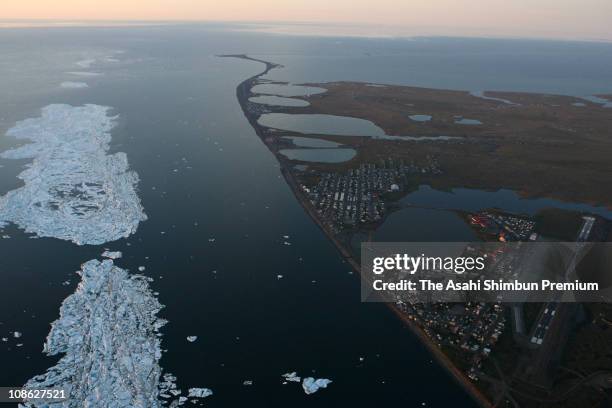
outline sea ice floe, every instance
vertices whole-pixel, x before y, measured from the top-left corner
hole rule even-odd
[[[211,389],[207,388],[190,388],[188,391],[188,397],[195,398],[205,398],[210,396],[213,395],[213,391]]]
[[[282,375],[285,381],[290,382],[298,382],[298,384],[301,380],[301,379],[297,374],[297,372],[289,372],[291,373],[286,373]]]
[[[198,337],[196,336],[189,336],[185,339],[187,339],[187,341],[192,342],[192,343],[196,341]]]
[[[86,69],[91,67],[96,61],[97,60],[92,58],[90,59],[84,59],[77,62],[76,61],[76,65],[82,68],[84,68]]]
[[[162,398],[168,399],[181,393],[181,391],[177,389],[176,380],[177,382],[177,377],[170,373],[164,373],[162,378],[164,379],[159,383],[159,396]]]
[[[74,89],[87,88],[88,84],[84,82],[67,81],[60,83],[60,87],[68,89]]]
[[[69,71],[71,72],[66,72],[66,74],[83,77],[95,77],[103,75],[103,74],[99,72],[85,71]]]
[[[321,378],[316,380],[312,377],[305,377],[302,383],[302,386],[306,394],[312,394],[316,392],[322,388],[326,388],[332,381],[328,379]]]
[[[111,259],[118,259],[122,257],[122,252],[120,251],[105,251],[100,255],[103,257],[105,257]]]
[[[82,279],[74,293],[64,300],[60,309],[60,317],[52,325],[44,346],[44,352],[50,355],[62,355],[57,364],[46,372],[29,380],[24,387],[28,389],[53,388],[66,390],[68,401],[53,403],[46,403],[42,401],[30,401],[25,403],[26,407],[52,407],[56,408],[83,407],[156,408],[162,406],[159,400],[161,370],[158,362],[161,356],[160,341],[156,334],[165,321],[156,316],[162,306],[151,293],[146,278],[140,275],[130,275],[124,270],[114,265],[111,259],[101,261],[91,260],[82,265],[80,273]]]
[[[52,237],[72,241],[78,244],[100,244],[126,237],[135,232],[140,222],[147,219],[136,191],[138,175],[128,169],[127,155],[122,153],[107,154],[115,119],[107,114],[111,108],[97,105],[74,106],[55,104],[43,108],[41,116],[19,122],[6,133],[18,139],[32,142],[0,154],[3,159],[33,159],[32,163],[19,176],[25,185],[0,197],[0,228],[11,221],[30,233],[43,237]]]

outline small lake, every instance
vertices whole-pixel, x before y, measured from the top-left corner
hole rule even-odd
[[[427,122],[431,120],[433,116],[429,115],[418,114],[416,115],[410,115],[409,117],[412,121],[419,122]]]
[[[601,97],[590,95],[592,96],[586,96],[580,97],[583,99],[602,106],[602,107],[607,108],[612,108],[612,101],[605,99]]]
[[[453,189],[449,192],[436,190],[427,185],[421,185],[417,191],[409,194],[401,200],[401,204],[406,204],[446,209],[451,209],[469,211],[476,211],[489,208],[497,208],[516,213],[524,213],[532,215],[544,208],[556,208],[594,213],[612,220],[612,210],[602,207],[585,204],[566,202],[548,198],[528,198],[522,197],[512,190],[502,189],[495,191],[486,191],[474,189],[460,188]]]
[[[345,148],[339,149],[283,149],[278,152],[291,160],[297,160],[310,162],[329,163],[339,163],[347,161],[351,159],[356,155],[355,149]]]
[[[358,118],[321,114],[296,114],[274,113],[267,113],[260,116],[258,123],[262,126],[300,133],[307,134],[321,134],[345,136],[350,136],[371,137],[377,139],[405,141],[446,141],[459,138],[447,136],[390,136],[385,134],[384,130],[368,120]]]
[[[367,234],[357,233],[352,237],[351,244],[355,253],[360,253],[360,243],[371,239],[375,242],[471,242],[479,240],[477,236],[467,223],[463,221],[459,215],[451,211],[422,208],[403,208],[395,212],[391,213],[382,225],[374,231],[369,238]]]
[[[459,119],[460,118],[456,119],[454,123],[456,124],[465,125],[481,125],[482,123],[481,121],[476,119],[461,118]]]
[[[306,96],[323,93],[327,91],[326,89],[318,87],[304,86],[300,85],[280,84],[266,83],[268,84],[259,84],[250,89],[253,93],[273,95],[289,97],[302,96]]]
[[[276,106],[304,107],[311,105],[307,101],[299,99],[289,98],[272,95],[262,95],[258,96],[249,98],[249,101],[255,103]]]
[[[519,105],[515,103],[506,99],[499,98],[487,96],[485,95],[485,91],[473,91],[469,93],[472,95],[472,96],[487,100],[489,100],[499,102],[510,105]]]
[[[347,136],[364,136],[368,137],[385,135],[384,131],[379,127],[367,120],[356,118],[331,115],[321,114],[296,114],[274,113],[268,113],[261,116],[258,122],[263,126],[302,133],[307,134],[323,134]]]
[[[427,185],[421,185],[418,190],[409,194],[399,201],[401,205],[411,205],[417,207],[404,207],[390,214],[383,224],[376,229],[372,234],[356,233],[351,240],[351,245],[356,254],[360,254],[360,243],[365,241],[386,242],[468,242],[477,241],[478,237],[470,227],[454,210],[470,211],[474,212],[491,208],[496,208],[513,213],[534,215],[540,210],[547,208],[556,208],[594,213],[612,220],[612,211],[602,207],[596,207],[585,204],[568,203],[546,198],[523,198],[515,192],[510,190],[486,191],[473,189],[457,188],[450,191],[442,191],[434,189]]]
[[[294,145],[301,147],[324,148],[333,148],[341,146],[342,144],[331,141],[320,139],[301,137],[293,137],[287,136],[282,138],[292,141]]]

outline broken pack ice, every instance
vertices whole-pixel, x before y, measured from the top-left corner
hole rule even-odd
[[[0,157],[7,159],[33,159],[32,163],[18,176],[24,182],[24,186],[10,191],[0,198],[0,227],[12,222],[26,231],[41,237],[52,237],[71,241],[80,244],[101,244],[126,237],[135,232],[140,222],[147,219],[136,191],[138,175],[129,169],[126,153],[108,154],[115,118],[108,115],[110,108],[97,105],[72,106],[54,103],[43,108],[41,116],[21,121],[8,131],[7,135],[30,143],[1,153]]]
[[[80,272],[82,279],[75,292],[64,300],[60,309],[60,317],[54,322],[44,345],[44,351],[50,355],[62,355],[57,364],[46,372],[29,380],[24,388],[30,389],[51,388],[65,390],[68,398],[65,402],[49,403],[32,401],[25,403],[26,407],[50,407],[54,408],[85,407],[156,408],[162,406],[159,400],[160,386],[159,381],[161,370],[159,363],[161,356],[160,341],[156,333],[166,322],[156,316],[162,306],[152,294],[146,278],[140,275],[130,275],[125,270],[115,266],[112,260],[106,259],[102,261],[92,260],[84,263]]]

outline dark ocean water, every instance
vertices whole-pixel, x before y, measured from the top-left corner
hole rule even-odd
[[[2,134],[18,120],[38,116],[40,108],[51,103],[98,104],[113,107],[120,120],[113,132],[112,150],[126,152],[131,166],[140,175],[139,194],[149,219],[130,238],[105,245],[80,247],[54,239],[32,239],[13,227],[5,230],[12,238],[0,240],[0,338],[15,330],[23,332],[19,349],[14,338],[0,344],[0,386],[18,385],[54,364],[55,360],[40,353],[51,322],[57,318],[60,304],[76,288],[78,265],[99,255],[105,247],[125,253],[116,263],[134,272],[143,264],[165,309],[160,314],[170,322],[162,329],[164,354],[161,365],[178,377],[179,388],[210,387],[216,394],[205,402],[210,407],[353,406],[401,406],[472,407],[472,401],[432,359],[421,344],[382,304],[361,304],[359,283],[327,238],[308,218],[281,177],[276,160],[255,135],[238,105],[234,90],[241,81],[263,69],[257,62],[216,58],[215,54],[247,52],[277,59],[288,67],[273,74],[297,82],[309,77],[336,79],[341,67],[369,57],[371,50],[388,55],[373,65],[346,72],[347,78],[381,82],[409,82],[416,76],[380,70],[380,66],[401,67],[396,59],[404,50],[411,64],[418,64],[410,41],[312,38],[229,32],[217,26],[0,30],[0,127]],[[537,43],[569,58],[579,58],[584,69],[581,73],[560,68],[558,84],[583,83],[582,94],[612,90],[612,73],[595,67],[612,56],[611,46],[593,45],[593,53],[572,44]],[[329,388],[307,397],[298,385],[281,385],[280,375],[290,371],[334,380]],[[16,177],[26,162],[0,160],[0,190],[1,194],[20,185]],[[92,57],[100,61],[88,69],[105,75],[78,78],[65,72],[83,70],[74,63]],[[87,81],[89,89],[61,89],[60,82]],[[528,62],[518,61],[515,68],[524,74],[526,87],[533,79],[521,68]],[[458,61],[490,58],[469,52]],[[0,136],[0,150],[11,146],[14,141]],[[534,52],[536,70],[542,70],[539,54]],[[199,336],[195,344],[185,341],[190,334]],[[455,40],[441,40],[457,51]],[[336,56],[337,43],[348,43]],[[242,386],[244,380],[253,380],[253,386]],[[449,86],[446,76],[438,87]],[[291,247],[282,244],[288,234]],[[104,61],[109,54],[119,61]],[[424,62],[429,53],[423,44]]]

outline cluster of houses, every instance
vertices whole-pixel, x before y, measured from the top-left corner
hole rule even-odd
[[[358,168],[349,170],[345,172],[321,173],[317,184],[311,187],[301,185],[303,189],[323,220],[329,224],[335,232],[339,232],[345,228],[350,228],[363,224],[376,223],[383,218],[385,211],[384,194],[400,192],[407,183],[407,177],[412,174],[432,173],[437,174],[441,173],[434,159],[425,166],[419,166],[412,164],[397,163],[390,159],[377,164],[363,164]]]
[[[506,325],[506,318],[503,305],[496,303],[470,302],[466,303],[438,303],[432,304],[399,302],[397,306],[412,320],[418,323],[431,339],[444,349],[452,348],[461,354],[462,368],[471,379],[477,380],[481,369],[482,363],[489,355],[493,347],[498,341]]]

